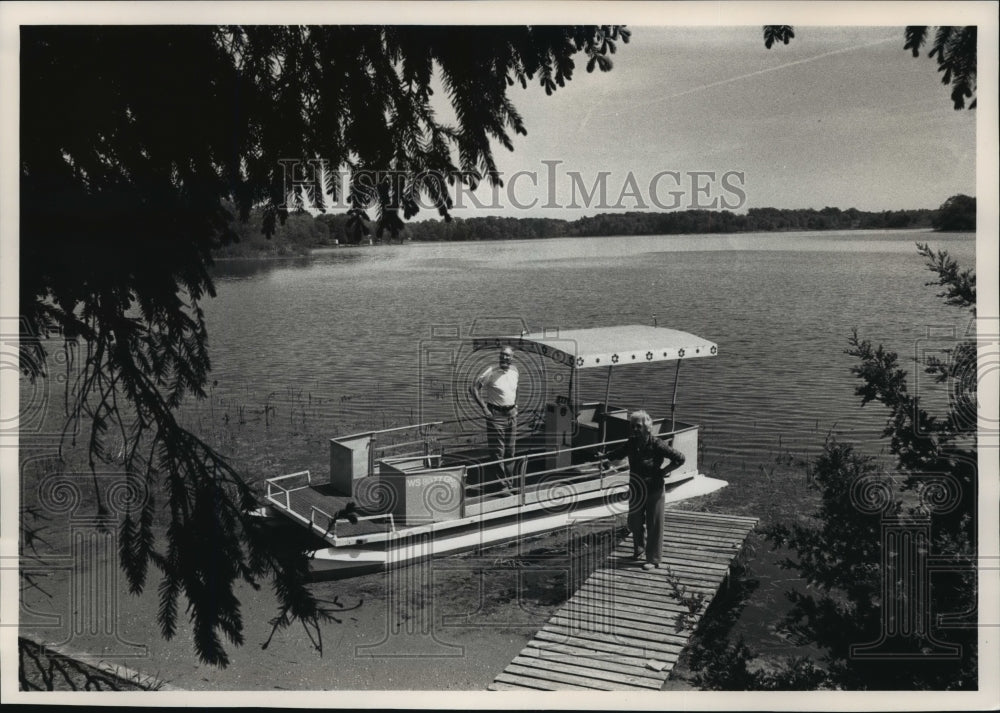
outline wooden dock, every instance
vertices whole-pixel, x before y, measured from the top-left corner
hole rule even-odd
[[[632,557],[631,537],[620,542],[602,567],[596,569],[570,599],[560,608],[488,688],[494,690],[660,690],[740,552],[748,535],[757,524],[757,518],[667,509],[665,517],[663,560],[658,570],[644,571]]]

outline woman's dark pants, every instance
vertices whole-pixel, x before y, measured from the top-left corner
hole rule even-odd
[[[633,538],[633,552],[636,558],[641,557],[644,551],[646,561],[657,565],[661,562],[664,516],[664,493],[663,482],[661,478],[647,479],[631,474],[629,484],[629,509],[627,524]]]

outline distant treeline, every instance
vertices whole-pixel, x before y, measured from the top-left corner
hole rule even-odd
[[[406,226],[406,235],[413,240],[429,241],[454,240],[482,240],[527,238],[722,233],[773,231],[932,227],[933,210],[888,211],[883,213],[865,213],[852,209],[844,211],[833,207],[821,210],[786,210],[770,208],[755,208],[742,215],[724,211],[693,210],[661,213],[637,212],[598,215],[574,220],[501,218],[491,217],[455,220],[450,223],[424,221]]]
[[[658,213],[646,212],[609,213],[569,221],[549,218],[510,218],[504,217],[456,218],[451,221],[427,220],[407,223],[395,240],[432,241],[469,241],[574,237],[826,230],[916,228],[961,231],[975,231],[975,198],[956,194],[936,210],[925,209],[873,212],[829,207],[821,209],[750,208],[745,215],[724,211],[689,210]],[[303,254],[314,248],[390,240],[388,232],[379,238],[374,227],[361,228],[345,214],[324,214],[314,217],[304,212],[292,213],[270,241],[261,232],[261,215],[255,211],[247,222],[234,225],[241,242],[219,250],[217,257]]]

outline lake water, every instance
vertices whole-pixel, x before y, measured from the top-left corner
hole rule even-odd
[[[874,445],[886,415],[877,404],[860,408],[850,370],[855,360],[844,353],[851,331],[899,352],[914,389],[933,391],[908,360],[927,352],[938,354],[971,326],[968,315],[942,304],[914,244],[919,241],[950,252],[963,267],[975,265],[975,242],[973,234],[941,235],[926,231],[844,232],[625,237],[351,247],[318,253],[307,259],[227,262],[217,266],[218,298],[205,302],[213,364],[214,396],[266,400],[279,414],[305,402],[330,434],[472,413],[465,390],[472,373],[494,360],[494,354],[471,354],[463,339],[471,335],[654,322],[700,335],[719,344],[718,357],[684,362],[680,370],[677,417],[704,425],[705,466],[765,461],[781,449],[799,456],[817,451],[829,432]],[[655,414],[669,414],[675,365],[665,363],[615,370],[611,401],[627,407],[645,407]],[[569,370],[521,355],[523,403],[536,408],[542,400],[541,381],[561,389]],[[581,397],[603,398],[606,372],[596,369],[581,375]]]
[[[474,373],[496,359],[492,350],[473,354],[464,338],[475,335],[638,323],[674,327],[717,342],[718,357],[685,361],[680,368],[677,418],[703,425],[700,470],[730,482],[716,508],[760,517],[763,524],[812,512],[815,494],[806,487],[801,460],[818,453],[829,433],[858,444],[868,453],[885,452],[880,435],[887,414],[878,403],[861,408],[850,369],[857,361],[844,353],[852,332],[897,352],[915,390],[928,402],[948,397],[925,379],[912,360],[927,354],[939,356],[971,327],[968,313],[944,306],[914,245],[919,241],[949,252],[964,267],[975,266],[975,235],[941,235],[926,231],[843,232],[631,237],[380,246],[344,248],[289,261],[233,262],[218,266],[218,297],[206,303],[217,402],[274,406],[273,419],[288,419],[323,437],[426,420],[474,414],[465,390]],[[751,641],[756,652],[778,655],[816,655],[787,641],[777,627],[789,605],[785,592],[801,583],[779,564],[783,554],[769,550],[759,539],[746,582],[750,592],[733,631]],[[674,382],[674,362],[616,368],[611,389],[611,402],[668,416]],[[325,442],[317,435],[286,443],[271,429],[267,459],[274,472],[250,473],[252,479],[308,468],[322,474],[328,468]],[[543,404],[543,381],[561,393],[569,370],[520,353],[522,413]],[[576,385],[583,400],[604,398],[606,371],[583,370]]]
[[[730,481],[721,510],[760,516],[763,522],[812,510],[800,465],[789,465],[775,478],[756,471],[786,455],[805,457],[817,452],[830,432],[878,450],[885,413],[876,403],[860,409],[850,368],[856,362],[844,353],[852,330],[899,353],[913,390],[940,399],[908,361],[927,352],[938,356],[970,327],[969,315],[943,305],[913,244],[919,241],[950,252],[963,267],[975,265],[975,236],[911,231],[630,237],[355,247],[326,251],[305,259],[225,262],[217,266],[217,298],[204,301],[213,367],[208,400],[186,405],[181,418],[200,436],[232,457],[250,481],[307,468],[321,474],[328,468],[326,439],[339,434],[473,413],[465,390],[472,375],[496,357],[492,351],[472,354],[467,336],[654,322],[698,334],[719,344],[718,356],[681,363],[677,418],[703,425],[701,470]],[[776,628],[788,605],[785,592],[800,583],[779,567],[779,554],[760,547],[751,558],[750,596],[735,628],[761,653],[803,655]],[[668,415],[674,383],[674,362],[616,368],[611,390],[612,402]],[[524,412],[542,405],[546,384],[564,394],[568,369],[519,354]],[[46,413],[45,386],[22,382],[22,429],[31,414]],[[598,369],[583,373],[577,383],[580,398],[603,398],[606,372]],[[25,454],[22,498],[35,498],[36,494]],[[43,453],[55,442],[35,437]],[[56,405],[60,386],[54,384],[49,399]],[[59,536],[64,517],[51,518]],[[246,680],[228,679],[236,689]],[[22,448],[34,442],[27,433]]]

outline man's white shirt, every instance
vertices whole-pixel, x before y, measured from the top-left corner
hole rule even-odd
[[[512,365],[507,371],[498,366],[490,366],[476,379],[476,386],[481,389],[481,395],[486,403],[501,407],[507,407],[515,405],[519,374],[517,368]]]

